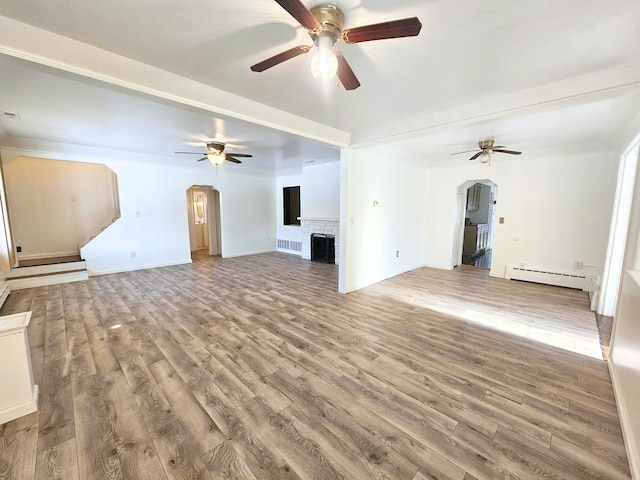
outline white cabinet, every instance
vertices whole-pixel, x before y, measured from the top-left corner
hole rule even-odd
[[[30,322],[31,312],[17,314],[0,317],[0,425],[36,411],[38,399],[38,386],[34,384],[27,333],[26,329]]]

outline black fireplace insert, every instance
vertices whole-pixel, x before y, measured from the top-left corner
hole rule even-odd
[[[315,233],[311,235],[311,260],[327,263],[335,263],[335,236]]]

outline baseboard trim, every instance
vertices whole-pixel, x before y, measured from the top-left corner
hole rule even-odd
[[[610,357],[607,365],[610,374],[620,421],[622,432],[632,478],[634,480],[640,480],[640,444],[636,444],[632,431],[632,427],[629,420],[628,411],[624,402],[624,397],[620,390],[620,385],[615,366]]]
[[[274,248],[270,249],[256,251],[244,252],[239,253],[225,254],[222,255],[222,258],[231,258],[244,256],[261,254],[268,253],[277,252],[277,248]]]
[[[442,270],[449,270],[449,271],[453,270],[454,267],[451,265],[444,265],[430,264],[426,263],[422,266],[429,268],[437,269]]]
[[[28,401],[0,411],[0,425],[37,411],[38,407],[38,398],[39,390],[38,385],[34,385],[32,392],[32,399]]]
[[[280,253],[284,253],[293,255],[297,256],[302,257],[302,253],[299,251],[290,250],[284,249],[276,249],[276,251]]]
[[[424,265],[420,264],[420,265],[413,266],[405,269],[400,270],[382,278],[377,279],[370,282],[357,285],[350,288],[345,288],[345,293],[350,293],[367,287],[374,284],[385,280],[408,272],[419,268],[423,268]]]
[[[119,268],[107,270],[93,270],[89,268],[88,269],[89,276],[96,276],[112,274],[129,272],[134,271],[173,266],[188,264],[192,263],[192,259],[177,261],[158,264],[152,264],[137,266],[126,268]]]

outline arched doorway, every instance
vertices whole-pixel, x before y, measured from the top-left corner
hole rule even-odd
[[[219,191],[211,186],[194,185],[187,190],[187,202],[189,225],[189,232],[191,252],[203,251],[211,255],[223,255],[221,228],[220,199]]]
[[[454,249],[454,266],[467,266],[490,269],[493,252],[493,243],[495,219],[495,207],[497,199],[497,184],[487,179],[480,179],[476,180],[470,180],[458,187],[458,220],[456,224],[457,234],[453,237],[457,240]]]

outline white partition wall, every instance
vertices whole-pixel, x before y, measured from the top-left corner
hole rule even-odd
[[[0,317],[0,424],[2,424],[36,411],[38,402],[38,386],[34,385],[27,333],[27,329],[31,316],[31,312],[17,314]]]

